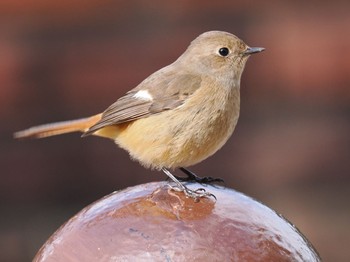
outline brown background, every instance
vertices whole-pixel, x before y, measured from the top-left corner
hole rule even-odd
[[[124,151],[116,148],[110,141],[92,137],[82,139],[76,134],[35,141],[13,141],[12,132],[32,125],[87,116],[101,111],[151,73],[175,60],[193,39],[202,32],[215,29],[229,31],[239,36],[252,46],[263,46],[267,51],[251,58],[247,65],[242,81],[242,104],[241,117],[236,131],[225,147],[214,156],[191,169],[198,174],[224,177],[227,186],[243,192],[263,202],[288,218],[309,238],[325,261],[347,261],[350,257],[350,203],[350,135],[350,1],[296,1],[121,1],[95,0],[53,1],[35,0],[29,1],[0,1],[0,197],[0,261],[29,261],[44,242],[62,223],[86,205],[113,191],[141,183],[165,179],[161,173],[144,169],[130,159]]]

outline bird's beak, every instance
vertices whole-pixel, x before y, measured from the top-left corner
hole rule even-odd
[[[249,47],[244,51],[244,55],[250,55],[252,54],[261,52],[265,50],[265,48],[259,47]]]

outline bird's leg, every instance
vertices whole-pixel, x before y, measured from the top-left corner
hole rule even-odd
[[[208,184],[217,182],[222,183],[224,183],[224,180],[220,178],[206,177],[200,177],[191,171],[183,167],[178,168],[184,173],[188,176],[186,177],[181,177],[175,176],[176,179],[187,182],[194,181],[203,184]]]
[[[192,190],[188,188],[179,181],[170,171],[165,168],[162,168],[162,170],[176,185],[175,187],[171,186],[171,189],[175,191],[182,192],[184,192],[186,196],[190,197],[196,200],[199,198],[204,197],[209,197],[211,196],[215,198],[216,200],[216,198],[212,193],[208,192],[203,188],[199,188],[195,190]]]

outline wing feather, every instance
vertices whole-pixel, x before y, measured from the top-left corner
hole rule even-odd
[[[132,121],[152,115],[160,113],[164,111],[173,109],[183,104],[185,100],[189,97],[200,87],[201,79],[200,77],[196,77],[187,73],[186,74],[182,74],[170,72],[163,72],[160,70],[149,77],[136,87],[130,91],[124,96],[119,99],[103,112],[101,120],[87,130],[84,134],[84,136],[89,135],[102,128],[107,126],[119,124]],[[151,95],[152,99],[144,99],[134,96],[139,90],[146,90]],[[157,78],[157,74],[164,81],[155,81]]]

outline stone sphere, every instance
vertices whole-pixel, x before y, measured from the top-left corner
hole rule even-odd
[[[187,197],[182,193],[171,190],[167,182],[156,182],[131,187],[111,194],[93,203],[82,210],[63,225],[49,238],[36,255],[34,261],[159,261],[321,261],[316,251],[303,235],[288,221],[266,206],[247,196],[234,190],[219,186],[204,186],[206,190],[214,194],[218,200],[211,198],[202,198],[197,201]],[[192,189],[196,189],[199,185],[190,183],[186,185]]]

